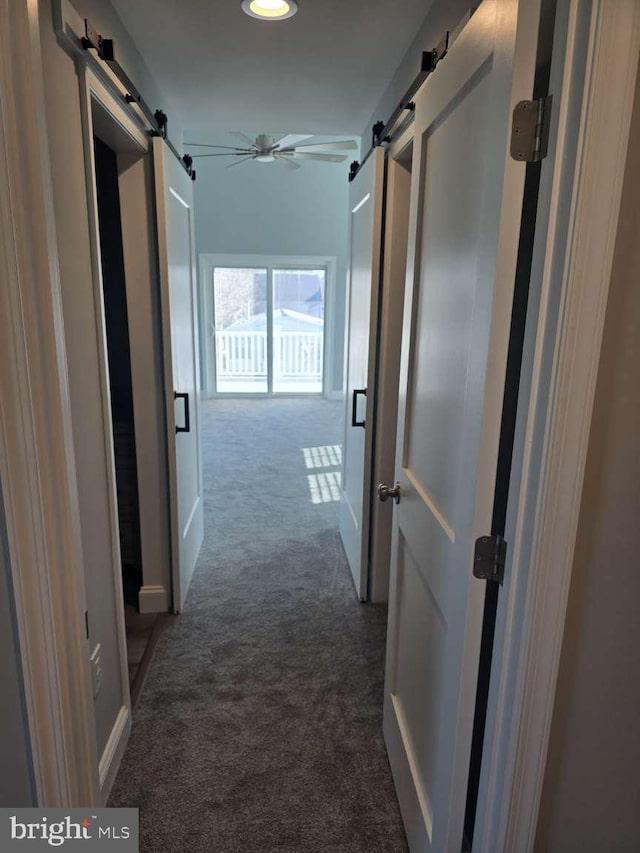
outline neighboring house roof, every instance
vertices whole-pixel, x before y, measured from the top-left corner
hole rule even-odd
[[[281,331],[301,331],[306,332],[321,331],[323,327],[323,322],[322,318],[288,309],[276,309],[273,313],[274,328]],[[224,331],[260,331],[266,329],[266,313],[260,313],[249,319],[236,322],[227,327]]]
[[[322,303],[324,300],[324,296],[320,289],[317,289],[314,293],[304,300],[307,303]]]

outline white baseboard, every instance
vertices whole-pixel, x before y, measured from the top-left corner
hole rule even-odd
[[[102,806],[105,807],[126,746],[131,728],[131,718],[129,708],[123,705],[120,709],[99,763],[100,797]]]
[[[168,612],[169,608],[169,596],[167,591],[164,586],[158,585],[144,585],[139,592],[139,609],[140,613],[153,613]]]

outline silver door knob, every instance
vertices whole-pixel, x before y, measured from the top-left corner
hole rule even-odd
[[[381,502],[385,502],[392,497],[396,504],[399,504],[401,494],[400,487],[400,483],[396,482],[394,487],[390,487],[388,484],[384,483],[379,484],[377,488],[377,496]]]

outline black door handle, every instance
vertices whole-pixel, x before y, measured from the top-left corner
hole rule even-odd
[[[184,426],[182,427],[176,425],[175,429],[176,433],[190,432],[190,419],[189,398],[189,394],[187,393],[174,392],[174,400],[181,398],[184,400]]]
[[[365,420],[357,421],[357,405],[358,395],[362,395],[366,398],[367,391],[365,387],[365,389],[354,389],[352,399],[352,419],[351,423],[352,427],[360,427],[365,428]]]

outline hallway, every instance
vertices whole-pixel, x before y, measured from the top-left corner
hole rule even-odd
[[[210,400],[202,406],[203,463],[205,496],[205,540],[184,613],[172,621],[161,640],[134,720],[132,734],[108,805],[140,807],[141,850],[235,853],[321,853],[395,853],[407,849],[381,733],[386,608],[358,603],[337,531],[336,475],[339,470],[342,404],[319,399]]]

